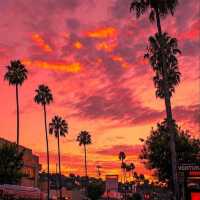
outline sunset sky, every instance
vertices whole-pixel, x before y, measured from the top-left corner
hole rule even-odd
[[[34,103],[33,98],[35,94],[35,90],[39,84],[47,84],[52,91],[55,101],[47,108],[49,121],[56,114],[65,118],[69,126],[69,133],[66,137],[61,139],[62,163],[62,171],[66,174],[70,173],[83,174],[83,148],[77,145],[76,138],[80,130],[86,130],[91,133],[93,144],[88,147],[88,155],[89,175],[96,175],[96,165],[101,164],[103,175],[107,174],[118,173],[120,165],[118,158],[119,151],[124,151],[127,155],[127,162],[133,161],[139,173],[149,174],[137,158],[142,146],[138,138],[146,138],[149,134],[152,127],[165,118],[164,101],[155,98],[155,91],[152,80],[153,72],[147,61],[143,58],[146,51],[148,37],[156,32],[155,24],[150,24],[147,15],[138,20],[129,12],[130,0],[0,0],[0,102],[0,136],[12,141],[16,141],[16,108],[15,89],[2,79],[10,60],[19,59],[25,64],[29,72],[28,78],[20,89],[20,144],[30,148],[39,156],[44,169],[46,169],[46,152],[43,113],[42,107]],[[199,34],[200,21],[198,0],[181,0],[174,17],[169,16],[162,21],[163,30],[168,32],[172,36],[177,38],[183,55],[178,57],[180,69],[182,74],[181,83],[177,88],[172,100],[173,111],[175,119],[184,129],[188,129],[193,136],[198,137],[200,133],[199,126],[199,102],[200,98],[199,77],[200,72],[199,65]],[[51,170],[55,170],[55,165],[57,161],[57,144],[54,137],[50,135]]]

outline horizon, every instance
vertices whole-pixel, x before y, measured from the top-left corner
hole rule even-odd
[[[120,162],[118,158],[118,153],[123,150],[127,156],[127,162],[134,162],[137,173],[142,173],[148,177],[153,173],[146,169],[138,157],[142,144],[139,139],[148,137],[152,127],[165,118],[164,101],[155,97],[155,90],[152,79],[153,71],[149,63],[143,58],[147,45],[148,37],[156,32],[155,24],[150,24],[146,15],[137,20],[133,14],[128,11],[131,0],[124,0],[124,4],[119,0],[86,1],[92,4],[84,3],[80,0],[64,0],[56,1],[38,0],[37,3],[31,0],[13,1],[0,1],[2,9],[0,25],[1,29],[0,56],[0,77],[1,95],[0,102],[2,114],[0,118],[0,137],[16,142],[16,113],[15,88],[4,81],[4,75],[11,60],[20,59],[29,72],[28,78],[19,90],[20,112],[20,145],[30,148],[38,156],[44,170],[46,170],[46,155],[45,138],[42,107],[34,103],[35,90],[39,84],[47,84],[51,90],[54,98],[54,102],[47,107],[48,122],[56,115],[62,116],[69,125],[69,133],[61,141],[62,173],[66,175],[70,173],[84,175],[83,150],[76,141],[76,137],[81,130],[88,130],[92,136],[92,144],[88,146],[88,175],[96,176],[96,165],[102,165],[102,174],[120,174]],[[190,1],[185,0],[177,7],[174,16],[167,16],[162,22],[164,31],[177,38],[182,54],[178,56],[181,75],[181,81],[172,97],[172,110],[177,123],[184,130],[188,130],[193,137],[199,137],[200,132],[199,117],[200,98],[199,65],[199,28],[200,20],[195,0]],[[50,150],[50,170],[55,171],[57,158],[57,141],[53,136],[49,136]]]

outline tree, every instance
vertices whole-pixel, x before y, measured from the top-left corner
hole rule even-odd
[[[105,190],[105,186],[103,182],[101,181],[93,181],[89,183],[87,187],[87,196],[92,200],[97,200],[104,194]]]
[[[156,171],[155,175],[158,177],[159,181],[166,182],[170,188],[173,184],[172,176],[171,159],[170,160],[171,154],[170,147],[167,143],[170,137],[170,135],[167,128],[167,124],[166,120],[161,123],[158,123],[156,129],[152,129],[151,132],[150,136],[144,141],[143,148],[140,157],[144,162],[147,168],[151,169],[155,169]],[[176,130],[175,135],[176,150],[178,151],[177,158],[180,161],[184,161],[195,162],[196,160],[196,156],[200,151],[200,141],[199,139],[191,138],[188,131],[183,130],[174,123],[174,129]]]
[[[176,38],[171,38],[167,33],[163,33],[161,38],[159,34],[155,34],[154,38],[153,36],[149,37],[149,44],[147,48],[148,51],[145,55],[146,58],[148,58],[151,65],[156,74],[153,78],[154,84],[156,88],[156,97],[158,97],[162,99],[165,98],[164,82],[163,77],[162,59],[161,50],[161,45],[160,47],[161,39],[163,42],[164,52],[163,52],[165,57],[167,76],[166,76],[168,84],[170,98],[175,91],[175,86],[176,86],[180,83],[180,79],[181,73],[179,72],[178,61],[176,57],[178,53],[179,55],[181,52],[178,48],[178,44]]]
[[[135,167],[134,163],[130,163],[130,169],[132,173],[132,178],[133,176],[133,172],[134,174]]]
[[[62,199],[62,191],[61,174],[61,169],[60,152],[60,136],[65,137],[65,134],[69,133],[68,132],[68,126],[66,122],[63,118],[59,116],[55,116],[52,120],[50,124],[49,122],[49,132],[50,134],[54,134],[54,135],[57,139],[58,146],[58,150],[59,166],[59,184],[60,188],[59,186],[60,192],[60,199]]]
[[[100,169],[103,168],[99,165],[96,166],[97,170],[97,175],[100,179],[101,177],[101,173]]]
[[[28,72],[25,67],[20,61],[21,60],[13,60],[15,61],[11,61],[9,66],[7,66],[7,71],[4,76],[4,79],[8,81],[9,83],[9,85],[14,85],[16,89],[16,98],[17,116],[17,138],[16,142],[18,146],[19,144],[19,137],[20,133],[19,128],[19,120],[20,122],[19,115],[19,88],[27,78],[27,74]]]
[[[167,64],[169,64],[165,62],[164,48],[162,38],[162,32],[161,23],[160,19],[165,17],[169,14],[173,15],[177,5],[179,1],[177,0],[133,0],[131,4],[130,10],[135,12],[136,13],[136,17],[138,18],[145,13],[149,11],[149,18],[152,23],[156,20],[157,28],[159,37],[161,38],[160,44],[161,48],[160,48],[162,73],[162,81],[164,93],[165,105],[166,112],[167,118],[167,123],[169,132],[171,133],[170,138],[171,160],[173,176],[173,189],[175,194],[174,198],[178,199],[178,185],[176,171],[176,161],[175,140],[175,130],[173,130],[173,119],[171,105],[170,93],[168,80],[167,73]]]
[[[23,157],[24,151],[18,151],[18,146],[15,144],[1,144],[0,147],[0,184],[17,184],[21,179],[23,175],[22,170],[21,170],[23,166]]]
[[[125,182],[125,165],[123,164],[125,159],[126,159],[126,154],[122,151],[121,151],[118,156],[120,161],[121,161],[121,167],[124,179]]]
[[[79,144],[79,146],[83,146],[82,145],[84,146],[85,162],[85,175],[87,179],[88,174],[87,173],[87,158],[86,149],[86,145],[88,145],[92,143],[91,138],[91,134],[90,136],[89,132],[85,131],[81,131],[77,137],[77,141]]]
[[[53,97],[51,91],[48,87],[49,86],[44,85],[40,85],[39,84],[38,89],[35,90],[36,94],[34,100],[37,104],[41,104],[43,106],[44,116],[45,133],[46,139],[46,143],[47,159],[47,165],[48,181],[48,200],[49,200],[50,196],[50,185],[49,168],[49,148],[48,139],[47,122],[47,117],[46,106],[50,104],[53,100]]]
[[[120,152],[119,155],[119,159],[123,164],[124,159],[125,161],[126,156],[127,155],[123,152]]]

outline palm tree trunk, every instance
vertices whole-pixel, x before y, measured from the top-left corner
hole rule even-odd
[[[16,100],[17,114],[17,148],[19,145],[19,101],[18,88],[18,84],[16,84]]]
[[[46,105],[44,104],[43,108],[44,110],[44,118],[45,128],[46,142],[47,157],[47,171],[48,181],[47,192],[47,196],[48,200],[50,199],[50,181],[49,166],[49,149],[48,138],[47,123]]]
[[[86,145],[84,145],[84,149],[85,157],[85,173],[86,179],[88,175],[87,174],[87,162],[86,149]]]
[[[173,183],[173,187],[175,195],[175,199],[178,199],[179,192],[178,189],[178,183],[176,169],[177,164],[176,157],[175,138],[175,131],[173,125],[173,118],[172,113],[170,96],[169,92],[169,88],[167,79],[167,75],[166,64],[163,53],[161,52],[162,54],[163,74],[164,85],[165,103],[167,118],[167,124],[170,134],[170,147],[171,155],[172,167]],[[157,26],[158,32],[160,36],[162,35],[162,31],[161,27],[160,18],[158,10],[156,10],[156,14]],[[162,41],[161,43],[161,51],[162,51]]]
[[[121,177],[122,180],[122,184],[124,181],[124,172],[122,167],[123,165],[123,161],[122,159],[121,167],[122,179]]]
[[[59,166],[59,188],[60,196],[60,200],[62,200],[62,188],[61,173],[61,168],[60,153],[60,146],[59,133],[58,134],[57,138],[58,140],[58,152]]]

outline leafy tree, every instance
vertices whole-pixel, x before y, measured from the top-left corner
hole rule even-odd
[[[82,146],[83,144],[84,148],[85,162],[85,173],[86,179],[88,175],[87,172],[87,157],[86,146],[92,143],[91,138],[91,134],[90,136],[89,132],[85,131],[81,131],[77,137],[77,141],[79,144],[79,146]]]
[[[24,152],[22,151],[18,151],[18,146],[15,144],[1,144],[0,147],[0,184],[17,184],[21,179],[23,175],[22,171],[21,170],[23,166],[23,156]]]
[[[170,134],[171,132],[170,139],[170,147],[171,153],[173,182],[173,187],[175,195],[174,197],[178,199],[178,185],[176,171],[176,161],[175,140],[175,130],[173,130],[173,118],[171,106],[170,89],[170,83],[168,82],[170,78],[168,76],[169,74],[167,70],[168,64],[170,64],[165,61],[165,56],[164,51],[165,51],[163,35],[161,25],[161,18],[163,18],[170,14],[173,15],[177,5],[178,5],[179,1],[177,0],[133,0],[130,7],[130,10],[135,12],[136,13],[136,17],[139,18],[139,17],[147,12],[149,12],[149,20],[152,22],[156,21],[157,28],[159,37],[160,37],[160,53],[161,57],[160,61],[162,70],[162,82],[158,86],[162,86],[164,93],[165,106],[166,110],[167,119],[167,123]]]
[[[87,196],[92,200],[96,200],[100,199],[100,197],[104,194],[105,190],[105,186],[103,182],[101,181],[93,181],[89,183],[87,187]]]
[[[62,191],[61,174],[61,169],[60,152],[60,136],[65,137],[65,134],[69,133],[68,132],[68,126],[66,122],[63,118],[59,116],[55,116],[52,120],[50,124],[49,122],[49,132],[50,134],[54,134],[54,135],[57,139],[58,146],[58,150],[59,166],[59,178],[60,194],[60,199],[62,199]]]
[[[34,98],[34,100],[37,104],[41,104],[43,106],[44,116],[45,133],[46,139],[46,143],[47,159],[47,165],[48,181],[48,200],[49,200],[50,196],[50,185],[49,168],[49,148],[48,139],[47,122],[47,117],[46,106],[50,104],[53,100],[53,96],[50,89],[49,90],[48,86],[42,84],[37,87],[39,88],[35,90],[36,94]]]
[[[167,183],[168,183],[169,187],[171,187],[173,183],[172,176],[171,160],[170,158],[171,154],[170,147],[168,142],[170,138],[170,135],[167,128],[167,124],[166,121],[161,122],[163,123],[158,123],[156,129],[152,129],[150,136],[144,141],[143,148],[140,157],[144,162],[145,163],[147,168],[151,169],[155,169],[156,171],[155,175],[158,177],[159,181],[163,181]],[[175,135],[175,139],[177,155],[177,159],[181,162],[182,161],[196,162],[196,156],[200,151],[200,140],[198,139],[193,138],[190,136],[188,131],[183,130],[174,123],[174,129],[176,130]]]
[[[19,145],[19,119],[19,88],[27,78],[27,74],[28,72],[25,67],[20,61],[21,60],[13,60],[15,61],[11,61],[9,66],[7,66],[7,71],[4,76],[4,79],[8,81],[9,83],[9,85],[14,85],[16,89],[16,97],[17,115],[17,145]]]

